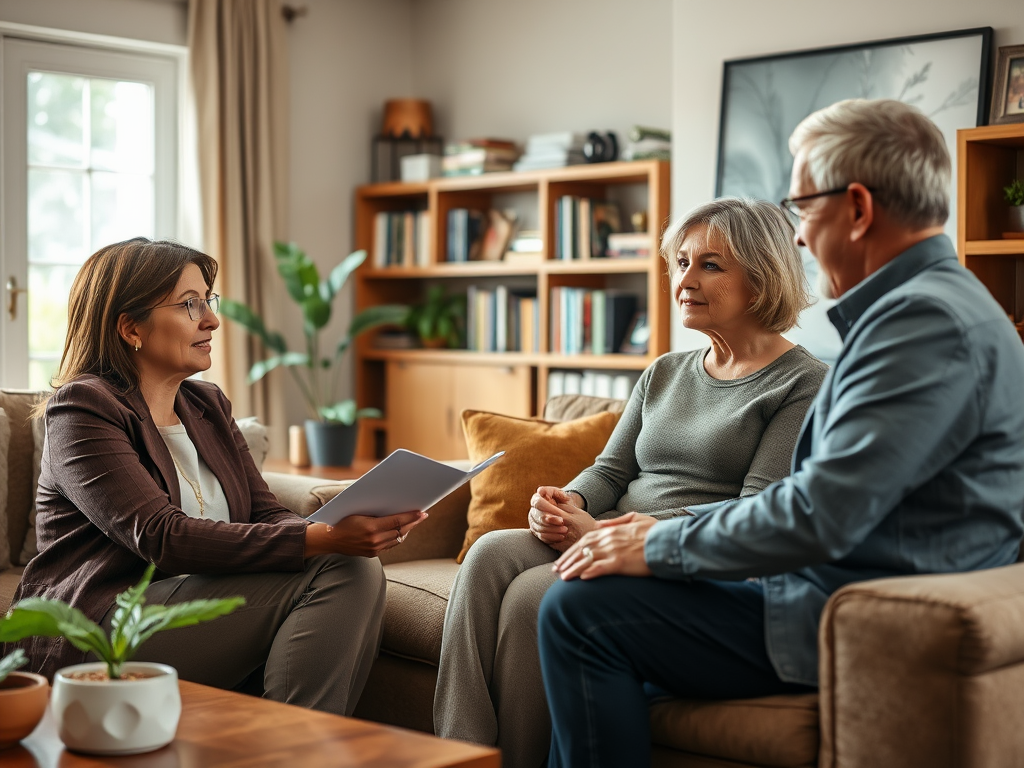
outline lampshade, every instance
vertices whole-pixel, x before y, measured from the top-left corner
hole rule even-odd
[[[413,138],[431,136],[433,132],[432,115],[430,102],[425,100],[411,99],[393,99],[385,102],[382,130],[384,136],[398,137],[407,136]]]

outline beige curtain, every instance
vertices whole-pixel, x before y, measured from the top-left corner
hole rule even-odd
[[[287,54],[284,25],[279,0],[190,0],[188,37],[197,126],[197,140],[205,248],[221,265],[216,288],[222,295],[244,303],[262,315],[270,327],[276,327],[272,289],[276,283],[272,242],[285,236],[287,196]],[[222,387],[233,404],[235,416],[253,415],[283,431],[281,398],[270,399],[265,381],[251,387],[245,379],[250,365],[263,355],[259,342],[234,323],[223,322],[214,347],[213,367],[206,377]]]

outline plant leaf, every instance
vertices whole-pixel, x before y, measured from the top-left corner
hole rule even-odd
[[[9,674],[27,663],[28,659],[23,649],[18,648],[0,660],[0,682],[2,682]]]
[[[253,383],[261,379],[272,370],[280,366],[310,366],[310,356],[304,353],[293,352],[289,352],[281,355],[265,359],[254,364],[250,370],[248,378],[249,383]]]
[[[91,651],[104,661],[109,663],[110,646],[102,629],[79,610],[56,600],[45,598],[33,597],[20,600],[0,623],[0,642],[14,642],[31,636],[64,637],[81,651]]]
[[[313,290],[304,298],[301,304],[308,333],[314,333],[320,330],[329,322],[331,315],[331,305],[321,297],[317,290]]]
[[[341,290],[351,273],[361,265],[365,260],[368,253],[364,250],[359,250],[350,254],[340,263],[332,269],[328,279],[328,285],[331,292],[331,297]]]
[[[332,405],[321,407],[319,412],[322,419],[329,421],[341,423],[350,426],[354,423],[356,416],[356,405],[354,400],[348,399],[349,400],[340,401]]]
[[[112,617],[109,643],[111,650],[111,679],[115,678],[113,665],[119,669],[127,657],[133,639],[137,636],[142,617],[142,606],[146,603],[144,595],[152,579],[156,565],[149,563],[139,583],[133,587],[115,596],[116,608]]]
[[[267,348],[279,353],[287,352],[287,343],[281,334],[267,330],[261,317],[253,312],[250,308],[243,304],[226,298],[222,298],[220,312],[229,319],[240,324],[250,333],[258,337]]]
[[[246,603],[244,597],[221,599],[202,599],[167,606],[161,605],[146,606],[142,611],[142,621],[137,635],[133,637],[128,659],[150,637],[157,632],[192,625],[211,620],[230,613]]]
[[[355,415],[356,419],[365,418],[381,418],[383,414],[379,409],[371,407],[368,407],[357,410]]]
[[[284,280],[288,291],[292,298],[298,303],[303,304],[309,296],[316,293],[320,280],[315,263],[294,243],[283,243],[279,242],[274,244],[278,271]]]

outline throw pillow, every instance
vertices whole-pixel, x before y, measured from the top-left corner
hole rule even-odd
[[[26,565],[38,552],[36,526],[37,512],[35,504],[35,490],[38,486],[42,454],[45,438],[45,419],[41,418],[31,419],[31,426],[33,449],[32,474],[32,505],[29,513],[28,526],[19,560],[20,565]]]
[[[537,419],[525,419],[478,411],[466,410],[461,414],[470,458],[475,464],[504,449],[505,455],[500,461],[471,480],[471,500],[468,513],[468,528],[462,549],[457,559],[461,563],[472,544],[482,535],[492,530],[527,528],[530,498],[540,485],[563,486],[592,464],[607,442],[619,418],[619,414],[604,412],[567,422],[549,422]]]
[[[5,410],[0,407],[0,571],[11,565],[7,515],[8,477],[8,458],[10,431],[10,426]]]
[[[269,440],[267,427],[259,422],[258,417],[244,417],[235,421],[247,444],[258,471],[262,472],[264,462],[269,450]]]

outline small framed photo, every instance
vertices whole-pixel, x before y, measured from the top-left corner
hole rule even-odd
[[[633,354],[647,354],[650,330],[647,320],[646,311],[637,311],[631,321],[619,350],[620,353]]]
[[[1024,122],[1024,45],[999,47],[998,51],[989,124]]]

